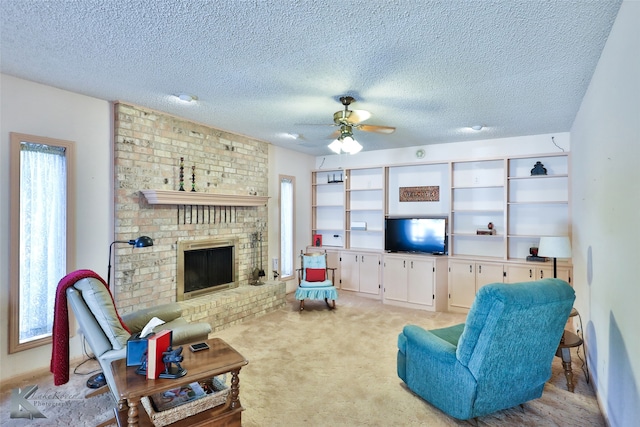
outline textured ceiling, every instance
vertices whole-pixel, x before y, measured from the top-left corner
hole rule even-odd
[[[126,101],[314,155],[332,154],[326,147],[333,130],[333,113],[343,108],[337,98],[348,93],[359,101],[351,108],[369,110],[373,116],[365,123],[397,127],[395,134],[385,135],[356,131],[355,138],[368,150],[569,131],[620,6],[620,0],[437,0],[433,1],[329,0],[178,1],[90,0],[76,1],[0,0],[0,57],[2,73],[103,99]],[[198,96],[198,102],[183,104],[170,95],[186,92]],[[486,125],[481,132],[470,131],[469,125]]]

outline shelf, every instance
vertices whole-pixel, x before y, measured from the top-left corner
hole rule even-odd
[[[331,181],[329,182],[324,182],[314,183],[311,185],[316,186],[323,186],[341,184],[345,182],[343,181]]]
[[[508,202],[508,205],[535,205],[554,204],[568,204],[569,202],[565,200],[561,200],[553,201],[549,200],[551,201],[532,201],[512,202]]]
[[[497,189],[504,188],[504,184],[495,184],[497,185],[492,185],[472,186],[455,186],[451,187],[452,190],[463,189],[467,190],[468,189],[490,189],[495,188]]]
[[[465,214],[502,214],[505,212],[501,209],[472,209],[474,210],[468,209],[457,209],[451,211],[452,213]]]
[[[384,189],[377,187],[379,188],[352,188],[345,190],[348,192],[352,192],[371,191],[381,191]]]
[[[505,235],[501,234],[495,234],[493,235],[487,234],[465,233],[453,233],[449,236],[455,237],[476,238],[484,238],[499,239],[503,239]]]
[[[194,205],[217,206],[243,206],[256,207],[266,205],[269,197],[265,196],[237,195],[218,194],[197,192],[185,191],[157,190],[141,190],[149,204],[156,205],[160,204],[169,205]]]
[[[518,180],[539,179],[560,178],[568,178],[568,174],[556,174],[554,175],[543,175],[521,176],[509,176],[508,179],[511,180]]]

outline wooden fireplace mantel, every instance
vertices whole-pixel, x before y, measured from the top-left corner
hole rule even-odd
[[[269,196],[239,195],[220,194],[184,191],[160,190],[151,189],[149,190],[141,190],[149,204],[186,205],[225,206],[252,206],[254,207],[266,205]]]

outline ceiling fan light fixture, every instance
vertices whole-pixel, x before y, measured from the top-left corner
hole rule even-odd
[[[351,154],[355,154],[361,151],[363,147],[354,138],[350,136],[347,136],[342,139],[342,150],[347,153]]]
[[[330,144],[328,146],[329,149],[337,154],[340,154],[342,149],[342,142],[338,139],[336,139]]]

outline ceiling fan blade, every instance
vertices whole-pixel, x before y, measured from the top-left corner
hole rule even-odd
[[[365,121],[371,117],[371,113],[365,110],[343,110],[334,113],[334,123],[339,125],[344,124],[353,125]]]
[[[339,129],[335,131],[326,139],[336,139],[340,136],[341,132],[341,130]]]
[[[394,127],[385,126],[371,125],[360,125],[356,127],[362,131],[368,132],[372,132],[386,134],[390,134],[394,132],[396,128]]]
[[[371,113],[365,110],[351,110],[348,119],[350,123],[360,123],[365,121],[371,117]]]

